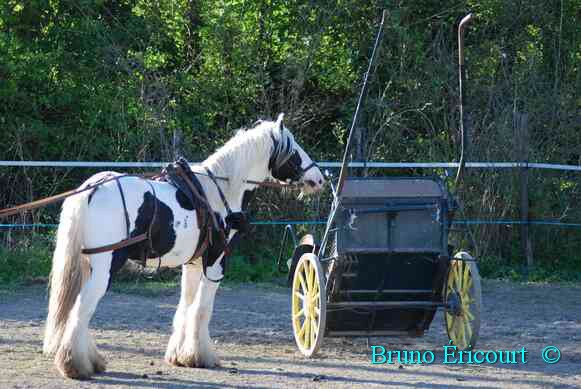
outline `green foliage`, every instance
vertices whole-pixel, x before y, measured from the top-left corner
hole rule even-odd
[[[513,281],[546,282],[581,282],[581,257],[579,257],[563,261],[558,260],[553,263],[543,263],[535,267],[529,272],[523,265],[517,261],[508,261],[495,257],[486,257],[479,260],[478,265],[482,277],[490,279],[501,279]]]
[[[294,134],[316,160],[338,159],[342,153],[382,7],[389,9],[380,56],[372,75],[360,125],[367,140],[360,143],[352,157],[383,161],[453,161],[458,159],[458,94],[456,60],[456,24],[469,10],[477,15],[466,35],[466,108],[470,138],[468,159],[474,161],[513,161],[524,157],[516,150],[515,117],[526,115],[529,133],[528,160],[580,164],[581,130],[578,118],[581,52],[578,18],[581,0],[559,2],[492,0],[389,2],[340,0],[280,2],[264,1],[123,0],[119,1],[7,0],[0,3],[0,123],[3,139],[0,160],[142,160],[147,161],[170,160],[180,153],[192,160],[202,160],[232,135],[232,130],[284,111]],[[461,198],[470,218],[518,218],[518,177],[506,171],[470,171]],[[58,169],[1,169],[0,207],[25,202],[72,188],[95,171]],[[581,221],[579,176],[551,176],[545,172],[530,178],[530,217],[567,221]],[[328,197],[302,204],[286,194],[259,192],[253,215],[261,219],[301,218],[321,220],[328,210]],[[474,235],[479,244],[478,255],[522,262],[519,231],[496,225],[475,228]],[[573,258],[581,247],[575,231],[534,229],[535,256],[542,266]],[[23,217],[19,222],[56,221],[56,207]],[[254,233],[271,248],[277,246],[276,232],[264,227]],[[368,174],[419,174],[415,171],[372,172]],[[244,249],[244,254],[252,258],[252,250]]]
[[[275,261],[271,258],[266,258],[252,263],[244,256],[236,255],[229,259],[226,276],[226,281],[233,282],[273,282],[276,277],[280,277],[281,275],[276,266]]]
[[[30,281],[40,278],[47,278],[50,272],[52,252],[51,247],[43,236],[38,235],[30,244],[14,249],[9,250],[0,246],[0,288],[11,288],[23,282]]]

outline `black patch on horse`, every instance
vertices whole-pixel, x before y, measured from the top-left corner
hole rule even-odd
[[[176,234],[173,226],[174,220],[174,216],[171,208],[164,203],[155,198],[151,192],[145,192],[142,205],[139,207],[134,229],[130,234],[130,238],[144,233],[148,233],[151,229],[150,241],[147,240],[131,246],[121,248],[113,251],[108,288],[110,287],[113,275],[119,271],[125,264],[128,259],[144,262],[146,258],[157,258],[169,253],[175,244]],[[189,200],[185,199],[187,203],[190,204]],[[155,211],[155,221],[153,219]]]
[[[110,275],[108,283],[107,290],[110,288],[112,280],[113,275],[117,273],[126,263],[129,256],[129,252],[128,251],[129,247],[124,247],[113,251],[112,256],[112,260],[110,270]]]
[[[226,247],[226,242],[222,239],[222,235],[219,230],[224,230],[224,225],[220,214],[215,213],[217,219],[220,224],[219,229],[212,229],[211,243],[203,254],[202,258],[203,260],[203,265],[204,273],[206,272],[206,268],[214,265],[220,256],[224,251]],[[223,269],[225,269],[225,265],[226,257],[224,257],[222,265]],[[228,237],[228,231],[223,231],[227,239]]]
[[[193,204],[192,203],[188,197],[184,194],[184,192],[178,189],[177,191],[176,189],[176,200],[180,206],[184,209],[189,210],[193,210],[194,208]]]
[[[150,191],[144,193],[144,198],[143,203],[138,210],[138,214],[135,223],[135,227],[129,236],[133,237],[145,233],[152,232],[148,240],[129,247],[129,258],[137,260],[142,260],[145,258],[157,258],[169,253],[174,246],[176,238],[176,233],[173,226],[174,222],[174,216],[171,208],[164,203],[155,198]],[[153,219],[155,212],[155,221]]]

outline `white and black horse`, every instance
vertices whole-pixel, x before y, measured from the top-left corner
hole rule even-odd
[[[199,259],[190,262],[201,237],[195,209],[174,186],[166,182],[147,180],[132,176],[123,176],[117,180],[104,183],[95,190],[81,193],[66,199],[62,209],[52,267],[50,296],[43,350],[45,354],[54,354],[56,366],[63,376],[73,378],[86,378],[105,369],[105,363],[89,333],[88,326],[98,304],[108,288],[112,272],[122,266],[128,258],[137,259],[145,251],[148,257],[160,258],[161,266],[182,266],[181,297],[173,322],[173,331],[165,356],[167,362],[174,365],[193,367],[211,367],[219,365],[219,360],[212,347],[208,328],[216,292],[223,274],[223,253],[210,265],[202,267]],[[245,193],[254,190],[257,182],[273,179],[284,182],[303,183],[302,191],[307,194],[320,190],[324,183],[323,175],[318,167],[295,141],[289,130],[284,127],[282,113],[276,122],[260,121],[250,130],[241,131],[199,166],[192,166],[212,210],[225,220],[229,210],[240,211]],[[148,229],[151,234],[148,240],[137,245],[89,255],[82,253],[83,249],[100,247],[118,242],[128,238]],[[94,183],[104,176],[102,172],[85,181],[84,186]],[[207,176],[208,172],[229,180],[213,180]],[[152,212],[156,212],[155,228],[151,228]],[[227,237],[232,237],[236,230],[230,230]]]

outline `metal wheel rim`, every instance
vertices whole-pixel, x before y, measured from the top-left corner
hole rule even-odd
[[[325,285],[323,271],[321,264],[316,255],[309,253],[305,253],[300,259],[295,270],[293,278],[291,302],[291,317],[295,341],[299,349],[305,356],[309,357],[315,354],[321,345],[324,334],[326,318],[326,300]]]

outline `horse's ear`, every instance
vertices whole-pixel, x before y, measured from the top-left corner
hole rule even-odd
[[[282,133],[284,129],[283,121],[285,113],[280,113],[277,119],[276,124],[278,127],[280,132]]]

